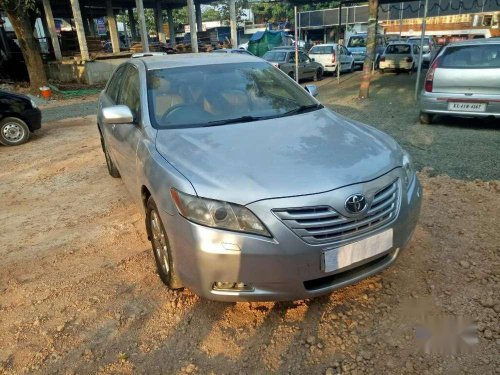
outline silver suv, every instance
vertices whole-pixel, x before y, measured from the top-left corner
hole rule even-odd
[[[319,296],[379,272],[393,263],[411,238],[419,216],[422,191],[408,154],[389,136],[373,128],[345,118],[326,108],[313,97],[313,86],[308,92],[275,67],[256,57],[233,54],[186,54],[132,59],[120,66],[110,79],[99,100],[98,127],[109,172],[114,177],[120,176],[145,216],[146,228],[161,279],[171,288],[187,287],[200,296],[221,301],[252,300],[292,300]]]

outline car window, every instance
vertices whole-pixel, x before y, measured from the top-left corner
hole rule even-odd
[[[377,40],[377,46],[381,46],[385,45],[385,42],[383,37],[377,37],[376,42]]]
[[[364,36],[351,36],[348,43],[348,47],[366,47],[366,37]]]
[[[139,74],[137,68],[131,65],[130,64],[123,78],[123,81],[120,88],[119,103],[128,106],[134,115],[134,118],[138,116],[140,112],[140,89]]]
[[[280,70],[265,62],[246,62],[242,63],[212,64],[152,70],[148,71],[148,97],[149,111],[152,124],[156,128],[211,126],[211,123],[225,121],[246,116],[271,118],[281,116],[302,106],[315,105],[315,101],[305,90],[298,86]],[[159,97],[167,98],[160,103]]]
[[[419,46],[418,46],[414,44],[413,47],[413,53],[415,54],[419,54]]]
[[[333,52],[333,46],[313,46],[309,52],[311,54],[332,54]]]
[[[309,57],[305,54],[303,53],[299,53],[299,62],[303,63],[304,62],[308,62],[310,61]]]
[[[500,43],[498,44],[468,45],[464,46],[452,46],[445,48],[443,53],[440,57],[441,60],[439,66],[441,68],[453,68],[457,69],[468,68],[476,69],[487,68],[500,68]]]
[[[120,84],[123,77],[123,73],[124,73],[127,66],[120,66],[116,71],[112,77],[107,87],[106,92],[106,93],[109,97],[114,103],[117,103],[118,97]]]
[[[409,44],[391,44],[393,45],[389,45],[386,49],[385,54],[407,54],[411,53],[411,45]]]
[[[287,53],[283,51],[269,51],[265,53],[263,57],[264,60],[269,61],[284,62],[286,57],[286,55]]]

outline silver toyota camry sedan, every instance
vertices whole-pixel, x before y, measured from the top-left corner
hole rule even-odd
[[[109,173],[114,177],[120,177],[143,212],[159,275],[169,288],[187,287],[200,296],[214,300],[231,301],[295,300],[319,296],[377,273],[392,264],[410,240],[419,216],[422,191],[409,155],[389,136],[371,127],[345,118],[326,108],[315,99],[315,86],[302,88],[278,69],[256,57],[232,54],[186,54],[166,57],[155,56],[132,59],[118,67],[100,96],[97,122]]]

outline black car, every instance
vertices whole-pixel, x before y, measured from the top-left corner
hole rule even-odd
[[[34,102],[27,96],[0,90],[0,143],[7,146],[23,144],[29,139],[30,134],[36,130],[41,128],[41,113]]]

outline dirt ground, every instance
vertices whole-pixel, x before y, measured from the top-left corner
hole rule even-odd
[[[37,373],[79,373],[252,374],[464,374],[500,374],[500,332],[499,257],[500,181],[461,181],[442,176],[431,177],[420,172],[425,194],[421,219],[413,239],[394,266],[377,276],[324,297],[290,303],[219,303],[200,299],[188,290],[177,292],[167,291],[156,275],[152,252],[146,237],[141,213],[132,203],[121,181],[108,176],[93,116],[48,123],[28,144],[13,148],[0,147],[0,364],[0,374]],[[471,335],[479,341],[466,352],[427,354],[418,348],[416,338],[421,336],[424,316],[435,318],[442,326],[456,315],[477,321]]]

